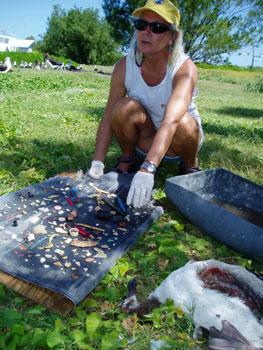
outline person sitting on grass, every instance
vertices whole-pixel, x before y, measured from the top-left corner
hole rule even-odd
[[[196,87],[197,77],[197,68],[190,58],[184,53],[182,43],[182,33],[179,27],[180,15],[176,6],[170,0],[148,0],[144,6],[133,11],[135,32],[128,55],[124,57],[116,64],[112,75],[110,91],[106,107],[98,129],[94,156],[88,173],[89,177],[98,178],[104,173],[104,161],[107,154],[113,133],[119,142],[123,157],[118,158],[118,164],[111,170],[119,172],[136,172],[131,183],[127,199],[127,204],[138,208],[150,201],[156,169],[162,160],[175,161],[180,160],[179,169],[179,174],[188,174],[199,171],[197,160],[197,153],[203,141],[203,134],[200,117],[194,99],[198,94]],[[143,164],[138,165],[136,153],[145,156]]]

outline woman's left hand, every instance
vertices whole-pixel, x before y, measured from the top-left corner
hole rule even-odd
[[[87,172],[87,175],[94,179],[98,179],[103,175],[104,171],[104,163],[98,160],[94,160],[91,162],[91,166],[90,168]]]
[[[150,201],[151,199],[151,195],[154,184],[154,175],[150,173],[139,171],[138,171],[133,178],[127,198],[127,205],[133,204],[132,205],[136,208],[140,208]]]

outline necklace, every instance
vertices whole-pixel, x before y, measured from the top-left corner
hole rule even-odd
[[[138,67],[139,67],[141,75],[142,73],[142,67],[141,69],[144,60],[144,56],[143,54],[139,54],[139,55],[137,53],[137,41],[136,39],[134,46],[134,52],[135,62]],[[139,61],[138,62],[137,56],[138,56],[141,55],[140,56],[141,60]]]

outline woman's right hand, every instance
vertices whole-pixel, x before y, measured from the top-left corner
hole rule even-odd
[[[94,179],[99,179],[104,173],[104,163],[98,160],[94,160],[91,162],[91,166],[87,173],[87,175]]]

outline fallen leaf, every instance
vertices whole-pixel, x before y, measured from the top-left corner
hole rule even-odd
[[[158,259],[158,266],[159,266],[161,270],[165,270],[169,260],[168,259],[164,260],[162,259]]]
[[[136,328],[137,323],[135,318],[134,317],[133,315],[132,317],[131,317],[124,319],[122,323],[121,324],[124,329],[125,329],[129,336],[132,336],[134,333],[134,331]]]
[[[109,311],[107,310],[112,310],[114,305],[108,301],[107,300],[105,301],[104,302],[100,304],[100,311],[103,312],[103,313]]]

